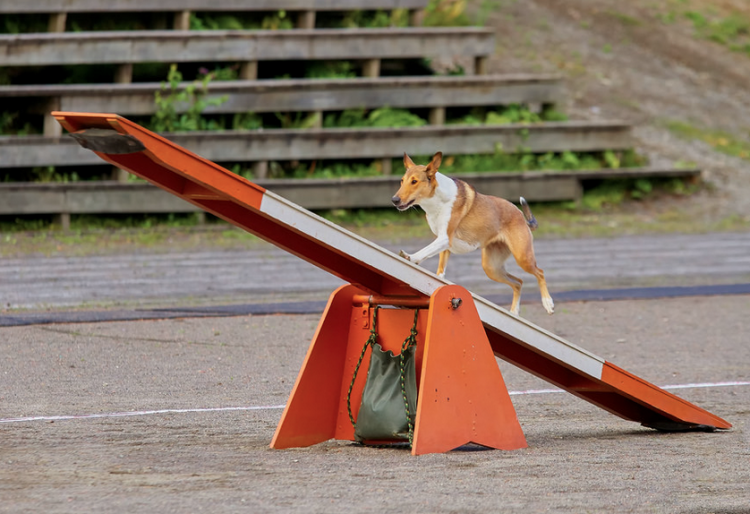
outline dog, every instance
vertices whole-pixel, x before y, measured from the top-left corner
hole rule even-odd
[[[511,254],[522,269],[537,278],[544,308],[551,315],[554,311],[554,303],[549,293],[543,270],[537,266],[533,245],[532,231],[539,226],[524,198],[520,198],[521,210],[507,200],[479,193],[466,182],[448,177],[438,171],[442,160],[442,152],[437,152],[426,166],[416,165],[408,155],[404,154],[405,173],[398,191],[392,198],[393,205],[400,211],[404,211],[417,204],[424,210],[428,224],[436,239],[424,248],[411,255],[401,251],[400,256],[416,264],[439,254],[437,275],[443,278],[450,253],[464,254],[481,248],[483,269],[490,279],[509,285],[514,292],[510,313],[519,315],[520,296],[523,280],[507,273],[505,263]]]

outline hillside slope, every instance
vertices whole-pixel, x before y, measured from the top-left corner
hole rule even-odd
[[[693,163],[705,170],[705,177],[711,188],[686,200],[673,200],[687,215],[708,218],[735,216],[750,221],[750,48],[750,5],[742,0],[699,0],[654,2],[647,0],[624,2],[613,0],[505,0],[501,1],[471,0],[469,9],[477,17],[483,7],[494,6],[484,24],[497,30],[498,48],[490,63],[490,72],[559,72],[567,78],[568,98],[564,110],[577,119],[620,119],[634,124],[639,150],[650,158],[652,163]]]

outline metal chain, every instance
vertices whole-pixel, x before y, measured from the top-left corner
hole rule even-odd
[[[416,338],[417,334],[417,326],[419,311],[419,309],[415,309],[414,322],[409,335],[402,345],[400,361],[400,372],[401,388],[404,401],[406,416],[409,430],[408,433],[409,447],[413,447],[414,427],[408,401],[405,383],[405,369],[406,359],[405,352],[417,344]]]
[[[353,373],[353,377],[348,390],[347,397],[347,406],[349,418],[353,427],[356,429],[356,423],[353,417],[351,406],[351,395],[360,366],[367,350],[368,346],[374,346],[377,342],[377,338],[378,336],[376,331],[377,317],[380,306],[375,306],[374,308],[372,324],[370,332],[370,336],[365,343]]]

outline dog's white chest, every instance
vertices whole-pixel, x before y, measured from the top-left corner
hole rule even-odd
[[[437,173],[435,179],[437,182],[437,187],[435,193],[432,197],[421,200],[419,204],[425,212],[428,224],[432,232],[437,236],[447,236],[447,230],[452,214],[455,201],[457,194],[457,188],[455,182],[441,173]]]

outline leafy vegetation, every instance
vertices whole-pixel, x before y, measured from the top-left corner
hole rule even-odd
[[[698,182],[677,178],[641,178],[637,179],[613,179],[599,182],[587,188],[579,206],[590,211],[599,211],[605,208],[619,205],[629,200],[643,200],[655,194],[665,194],[675,196],[685,196],[694,193],[699,187]],[[574,204],[569,204],[570,208],[580,207]]]
[[[431,0],[425,8],[425,17],[422,25],[429,27],[440,26],[467,26],[472,24],[466,12],[467,0]]]
[[[85,181],[104,180],[111,178],[111,167],[107,166],[89,166],[81,168],[73,167],[41,166],[40,167],[26,168],[19,169],[7,168],[0,170],[0,182],[25,182],[48,183],[61,183]]]
[[[395,9],[391,11],[377,10],[358,10],[341,13],[328,13],[322,12],[317,14],[316,19],[316,28],[375,28],[398,27],[405,27],[409,25],[408,9]]]
[[[351,61],[312,61],[305,67],[304,78],[317,79],[355,78],[357,74]]]
[[[499,149],[493,154],[483,154],[449,155],[444,157],[441,167],[442,172],[451,174],[471,172],[511,172],[522,171],[585,170],[606,168],[637,167],[644,165],[644,158],[631,150],[623,152],[606,151],[602,152],[573,152],[569,151],[540,153],[506,153]],[[429,162],[430,156],[411,156],[417,162]]]
[[[15,34],[37,32],[47,32],[48,16],[44,16],[23,14],[6,14],[0,17],[0,33],[9,34]]]
[[[30,121],[21,116],[21,113],[16,111],[14,112],[5,110],[7,111],[0,112],[0,135],[14,135],[21,136],[40,133],[39,132]]]
[[[377,127],[416,127],[426,125],[427,121],[405,109],[395,109],[384,107],[369,111],[362,109],[354,109],[346,110],[336,114],[336,112],[325,115],[323,122],[323,128],[354,128]]]
[[[466,114],[455,117],[449,117],[445,122],[449,124],[482,125],[527,124],[547,122],[568,121],[567,115],[551,107],[545,109],[539,112],[535,112],[529,109],[527,105],[513,104],[505,106],[500,106],[488,112],[485,108],[473,108]]]
[[[207,87],[212,78],[210,73],[206,74],[200,82],[196,81],[184,87],[181,87],[183,77],[175,65],[171,65],[167,81],[162,83],[161,90],[155,93],[156,110],[151,120],[150,127],[153,131],[162,132],[195,131],[200,130],[215,130],[223,128],[201,115],[208,106],[219,105],[225,101],[227,97],[207,99]],[[182,112],[177,108],[182,104],[187,104],[187,109]]]
[[[192,12],[190,18],[190,30],[284,30],[294,28],[294,22],[285,10],[280,10],[269,14],[247,12],[227,13],[220,13],[222,14],[199,12]]]

